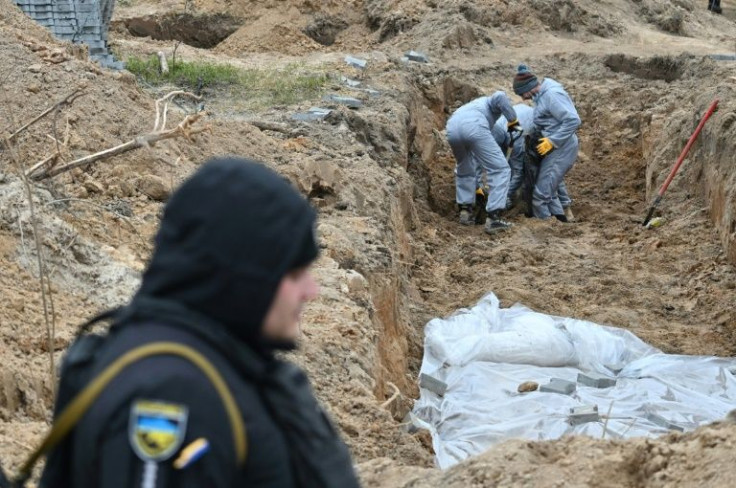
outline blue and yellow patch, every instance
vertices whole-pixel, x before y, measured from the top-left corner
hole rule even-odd
[[[188,414],[188,410],[184,405],[145,400],[137,400],[132,405],[129,426],[129,438],[133,449],[141,460],[157,462],[166,460],[172,456],[181,446],[185,436]]]

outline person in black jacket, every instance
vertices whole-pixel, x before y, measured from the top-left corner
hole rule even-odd
[[[314,209],[284,179],[258,162],[234,158],[217,158],[207,162],[173,194],[165,209],[152,257],[138,291],[129,304],[113,314],[113,326],[94,351],[94,360],[86,373],[91,379],[120,357],[142,345],[165,342],[188,346],[204,356],[218,371],[232,395],[245,428],[244,439],[238,437],[227,408],[213,382],[192,361],[173,355],[154,355],[133,363],[118,373],[60,446],[49,455],[40,486],[49,488],[210,487],[331,487],[350,488],[359,486],[349,452],[318,403],[303,372],[274,353],[296,348],[302,307],[320,292],[309,270],[318,253]],[[63,371],[56,416],[68,401]]]

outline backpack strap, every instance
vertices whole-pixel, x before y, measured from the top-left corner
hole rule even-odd
[[[239,409],[230,390],[218,370],[205,356],[191,347],[175,342],[154,342],[133,349],[125,353],[109,365],[84,388],[68,405],[61,413],[40,445],[28,458],[12,481],[13,485],[21,486],[30,477],[33,467],[41,457],[47,454],[67,436],[104,390],[108,384],[128,366],[144,358],[159,355],[172,355],[185,358],[200,369],[207,377],[219,395],[230,422],[236,457],[239,466],[244,465],[247,455],[246,429]]]

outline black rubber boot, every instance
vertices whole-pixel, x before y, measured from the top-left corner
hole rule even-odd
[[[458,206],[460,210],[459,217],[459,223],[462,225],[474,225],[475,221],[473,213],[473,209],[472,205],[462,204]]]
[[[568,223],[569,222],[567,216],[563,214],[555,214],[554,217],[559,221],[564,223]]]
[[[498,211],[491,212],[487,218],[485,223],[484,230],[487,234],[493,234],[507,230],[512,227],[511,223],[504,221],[500,219],[500,211],[496,210]]]

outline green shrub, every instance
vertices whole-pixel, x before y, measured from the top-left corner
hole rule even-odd
[[[327,80],[327,76],[323,73],[311,72],[296,64],[291,64],[281,69],[242,69],[228,64],[214,63],[203,61],[179,61],[172,63],[169,59],[169,72],[165,74],[160,73],[159,60],[155,54],[147,58],[132,56],[126,61],[126,68],[140,79],[151,85],[158,86],[168,84],[191,90],[196,88],[201,79],[203,86],[218,89],[229,89],[232,94],[257,105],[287,105],[314,98],[320,94]]]

